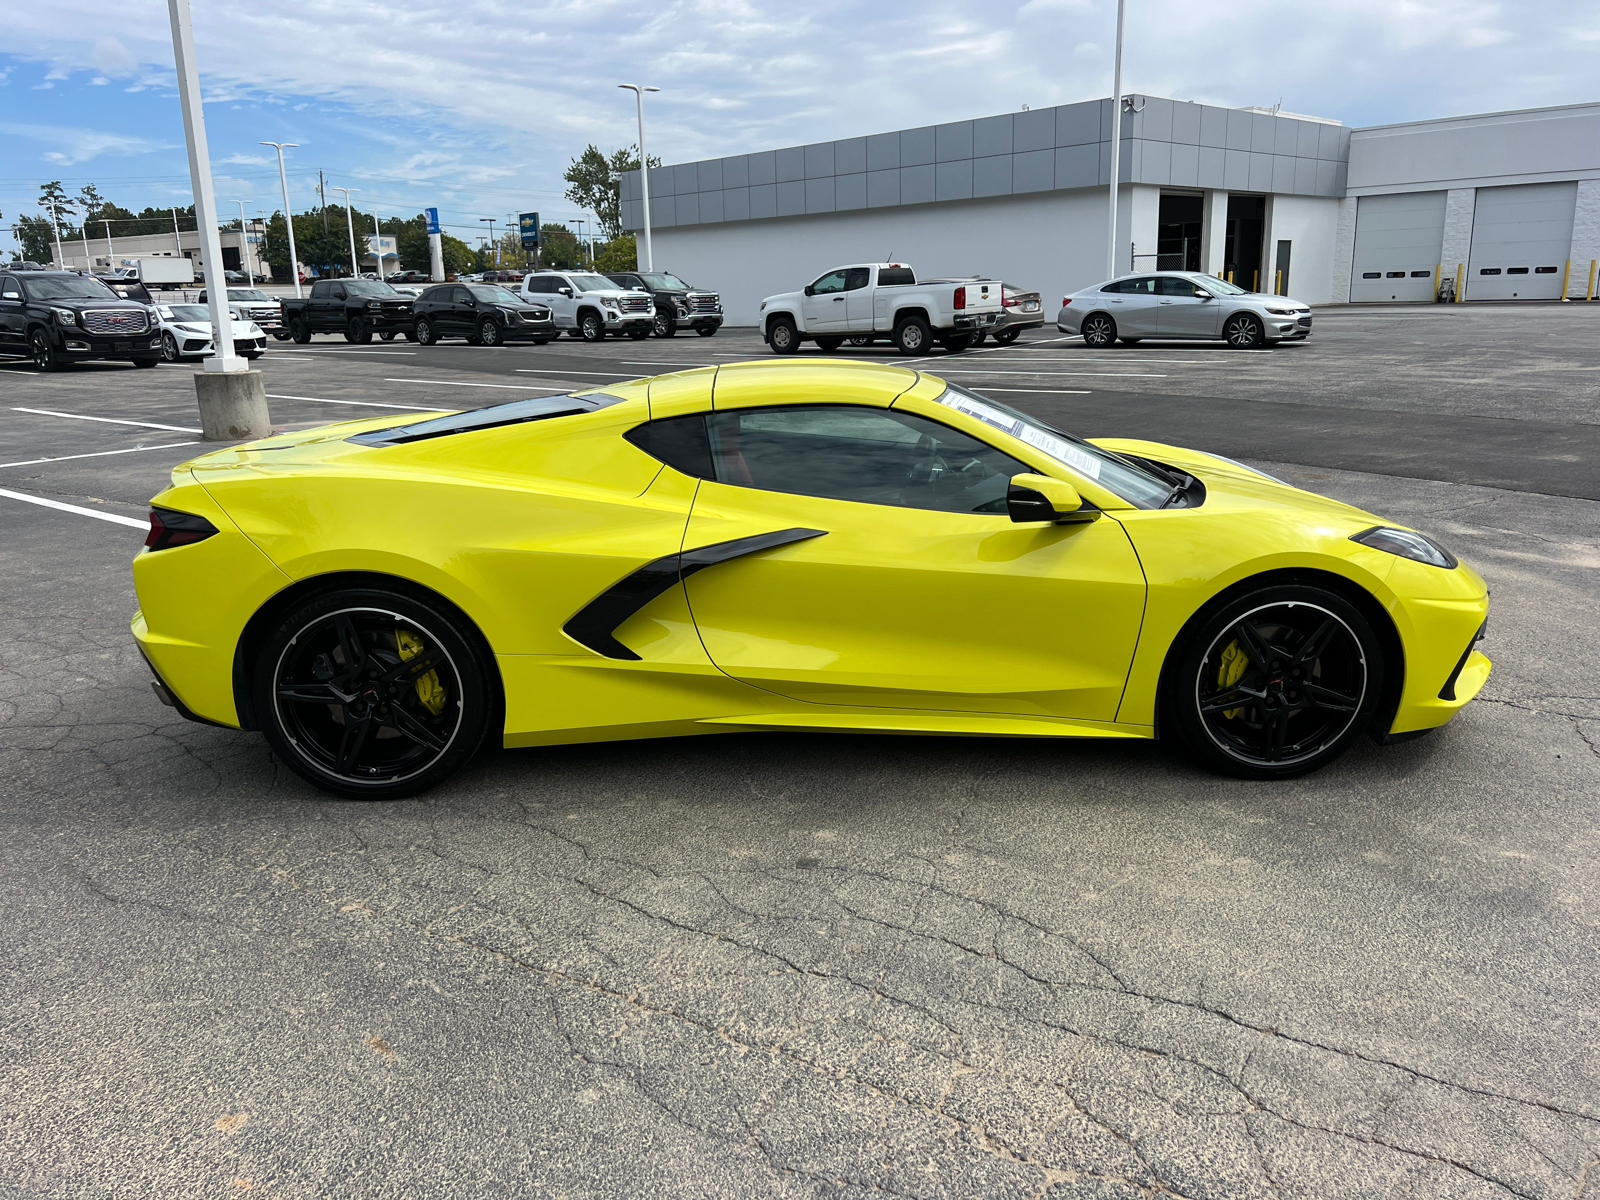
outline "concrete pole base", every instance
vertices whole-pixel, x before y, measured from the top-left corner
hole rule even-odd
[[[242,372],[196,372],[195,379],[198,403],[202,426],[202,439],[210,441],[236,441],[253,440],[269,436],[272,432],[262,373],[258,369]]]

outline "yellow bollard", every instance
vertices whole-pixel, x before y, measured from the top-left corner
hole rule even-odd
[[[1597,260],[1592,259],[1591,262],[1586,300],[1591,301],[1595,299],[1595,287]]]
[[[1440,276],[1442,269],[1442,264],[1436,264],[1436,267],[1433,280],[1433,298],[1437,299],[1439,291]]]
[[[1259,292],[1259,277],[1260,273],[1258,269],[1253,273],[1252,292]]]
[[[1568,289],[1569,285],[1571,260],[1569,258],[1566,262],[1563,274],[1562,288],[1560,297],[1563,302],[1568,301]]]
[[[1458,263],[1456,283],[1455,301],[1459,303],[1464,300],[1464,264]]]

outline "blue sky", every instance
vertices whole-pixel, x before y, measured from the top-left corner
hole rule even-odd
[[[300,142],[288,159],[294,208],[309,207],[318,167],[364,210],[409,215],[434,204],[460,237],[527,207],[558,221],[581,215],[562,195],[561,171],[590,140],[607,150],[635,140],[632,97],[614,85],[635,80],[664,88],[649,100],[648,147],[668,163],[1109,95],[1115,0],[814,0],[786,7],[762,0],[291,0],[259,7],[192,0],[217,195],[223,215],[280,208],[275,158],[260,140]],[[1298,0],[1129,0],[1124,89],[1231,106],[1261,104],[1364,124],[1600,99],[1600,4],[1590,0]],[[34,209],[39,182],[60,178],[71,192],[87,181],[125,207],[190,203],[182,124],[173,84],[166,6],[158,0],[62,0],[26,6],[18,0],[0,29],[0,253],[10,249],[9,223]]]

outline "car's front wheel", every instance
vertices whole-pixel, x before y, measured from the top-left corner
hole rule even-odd
[[[438,339],[436,330],[428,318],[417,318],[414,325],[414,335],[417,343],[424,346],[433,346]]]
[[[307,344],[311,341],[312,332],[308,324],[302,318],[296,318],[290,324],[290,335],[295,344]]]
[[[427,594],[396,582],[394,587],[345,589],[310,598],[287,613],[266,640],[257,656],[252,688],[256,716],[273,751],[302,777],[325,790],[363,799],[391,799],[415,794],[443,781],[474,755],[492,726],[496,705],[493,659],[481,637],[460,614]]]
[[[502,339],[500,326],[493,318],[485,317],[479,324],[477,334],[480,344],[487,346],[494,346],[499,345]]]
[[[658,309],[653,319],[652,330],[655,336],[661,338],[670,338],[674,336],[677,328],[675,319],[668,313]]]
[[[1224,323],[1223,334],[1225,340],[1230,346],[1240,349],[1254,349],[1264,344],[1264,331],[1260,321],[1249,313],[1240,313],[1232,316]]]
[[[370,326],[363,318],[356,317],[349,320],[346,327],[345,336],[347,342],[355,344],[369,344],[372,340],[372,331]]]
[[[51,342],[48,334],[42,329],[35,329],[29,337],[30,355],[34,368],[41,372],[52,372],[64,369],[67,364]]]
[[[597,343],[604,340],[606,333],[605,323],[597,313],[590,312],[583,315],[579,320],[578,331],[583,341],[591,343]]]
[[[1267,587],[1223,601],[1191,623],[1175,648],[1162,686],[1166,716],[1187,748],[1207,766],[1224,773],[1251,779],[1285,778],[1315,770],[1334,760],[1370,725],[1383,691],[1386,664],[1381,642],[1360,610],[1338,593],[1311,585],[1290,584]]]
[[[1094,348],[1105,348],[1111,346],[1117,338],[1116,322],[1107,314],[1097,313],[1085,318],[1080,331],[1084,344]]]
[[[180,358],[180,349],[174,336],[169,332],[163,332],[161,340],[162,357],[168,362],[173,363],[178,362]]]
[[[786,355],[796,353],[800,347],[800,339],[794,323],[788,317],[780,317],[773,320],[767,331],[767,342],[773,352]]]

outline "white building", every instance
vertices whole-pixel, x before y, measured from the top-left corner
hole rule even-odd
[[[194,261],[197,275],[202,267],[202,249],[198,232],[193,230],[111,238],[94,237],[92,221],[87,239],[77,238],[60,242],[60,257],[66,261],[56,263],[62,268],[102,271],[136,267],[136,259],[152,257],[186,257]],[[262,229],[259,223],[252,223],[245,231],[224,228],[219,230],[224,270],[246,271],[246,264],[257,280],[270,276],[270,268],[258,256]]]
[[[1331,120],[1260,109],[1227,109],[1148,96],[1125,100],[1119,174],[1117,269],[1192,269],[1223,275],[1246,287],[1287,293],[1311,303],[1429,299],[1442,279],[1460,277],[1464,299],[1586,297],[1600,254],[1600,103],[1358,129]],[[910,263],[924,276],[983,274],[1055,296],[1104,278],[1112,102],[1101,100],[651,169],[650,197],[655,266],[721,293],[732,323],[754,323],[761,297],[793,289],[844,262],[895,260]],[[639,174],[622,180],[623,224],[635,232],[644,226]]]

